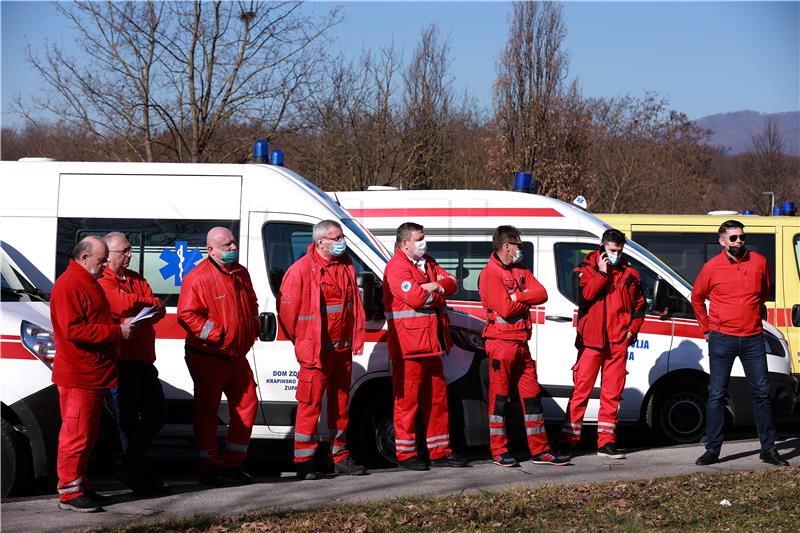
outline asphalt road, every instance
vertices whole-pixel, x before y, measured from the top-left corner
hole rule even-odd
[[[258,510],[289,510],[419,495],[440,495],[477,491],[493,491],[516,485],[569,484],[600,481],[652,478],[719,470],[755,470],[773,467],[758,460],[758,441],[745,439],[725,443],[720,463],[709,467],[694,466],[694,460],[705,450],[701,444],[658,448],[629,449],[626,460],[602,459],[589,450],[574,458],[571,465],[563,467],[544,466],[526,462],[518,469],[501,468],[484,459],[472,462],[470,467],[461,469],[445,468],[422,472],[403,471],[397,468],[371,471],[369,475],[360,477],[333,476],[315,481],[296,481],[292,471],[273,474],[260,473],[254,485],[211,489],[197,485],[181,465],[167,479],[175,492],[170,496],[146,499],[139,498],[110,478],[94,480],[98,491],[114,496],[114,500],[103,513],[85,514],[58,510],[56,497],[52,494],[10,500],[2,503],[2,530],[7,533],[37,531],[71,531],[89,528],[142,524],[201,515],[229,515]],[[800,465],[800,436],[783,435],[777,444],[783,456],[795,465]]]

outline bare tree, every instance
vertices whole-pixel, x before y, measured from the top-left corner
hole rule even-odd
[[[531,171],[540,182],[542,192],[567,200],[572,199],[584,183],[591,180],[585,167],[588,138],[589,117],[576,83],[565,87],[568,70],[568,58],[562,47],[566,32],[563,20],[563,5],[550,1],[514,2],[506,47],[498,63],[494,99],[495,120],[492,126],[498,145],[490,161],[490,172],[496,175],[508,176],[516,170]]]
[[[442,42],[437,25],[433,24],[423,29],[417,46],[404,74],[403,114],[402,123],[405,150],[403,167],[400,176],[400,187],[410,189],[433,187],[436,179],[441,179],[451,149],[449,123],[454,100],[447,71],[449,59],[449,45],[446,39]]]
[[[208,160],[210,146],[219,160],[239,159],[252,140],[219,135],[220,131],[237,125],[258,124],[268,135],[295,120],[313,89],[323,53],[324,35],[339,19],[338,7],[319,17],[306,14],[299,1],[263,2],[253,0],[233,2],[82,2],[55,5],[78,32],[79,58],[66,57],[57,46],[50,46],[44,58],[34,55],[29,48],[28,59],[49,86],[46,94],[30,107],[52,111],[64,122],[81,127],[97,138],[121,138],[138,159],[150,161],[157,159],[198,162]],[[16,108],[32,122],[36,118],[25,112],[26,106],[20,96]]]

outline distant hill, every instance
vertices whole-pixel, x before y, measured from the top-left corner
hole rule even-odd
[[[695,121],[698,126],[709,129],[715,132],[711,138],[712,143],[729,149],[728,154],[738,154],[748,151],[752,146],[752,140],[753,134],[761,132],[765,125],[767,118],[774,117],[777,121],[784,140],[784,151],[788,154],[800,156],[800,111],[769,114],[764,114],[749,110],[705,116]]]

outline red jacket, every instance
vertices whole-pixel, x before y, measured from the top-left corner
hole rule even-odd
[[[253,289],[250,277],[246,269],[238,263],[229,273],[210,258],[206,258],[190,271],[183,280],[178,305],[178,321],[187,332],[185,350],[230,357],[244,357],[258,336],[259,328],[257,297]]]
[[[113,357],[116,343],[121,340],[121,327],[114,323],[108,302],[95,277],[72,259],[66,270],[55,282],[51,296],[50,308],[56,351],[52,380],[56,385],[88,389],[103,389],[115,386],[117,379],[115,362]]]
[[[136,316],[145,307],[158,305],[158,301],[146,279],[136,272],[128,269],[124,270],[124,278],[106,267],[98,282],[102,288],[109,303],[114,322],[118,324],[127,318]],[[154,324],[164,316],[160,315],[138,322],[130,338],[119,343],[116,350],[116,360],[141,361],[153,364],[156,360],[155,349],[155,333]]]
[[[548,299],[546,290],[523,264],[504,265],[493,252],[486,266],[481,272],[478,283],[481,300],[486,311],[487,321],[483,334],[484,338],[526,341],[531,338],[532,326],[530,307],[544,303]],[[517,302],[511,300],[511,294],[516,294]]]
[[[605,348],[611,342],[622,342],[629,332],[636,338],[644,320],[647,303],[643,296],[639,273],[634,268],[630,267],[623,256],[615,267],[609,266],[607,275],[599,271],[597,264],[601,252],[597,250],[588,254],[583,262],[574,269],[573,275],[578,301],[577,346],[588,346],[596,348]]]
[[[696,317],[704,332],[711,330],[734,336],[751,336],[762,333],[761,307],[767,300],[770,292],[771,282],[765,256],[748,250],[740,261],[730,259],[726,251],[722,250],[720,254],[708,261],[701,270],[694,284],[691,298]],[[710,310],[706,312],[705,299],[710,298]]]
[[[316,252],[312,242],[304,256],[297,260],[285,273],[277,299],[279,322],[285,334],[294,344],[296,357],[301,366],[308,368],[323,368],[320,357],[323,347],[323,337],[334,338],[338,341],[350,341],[353,355],[363,354],[365,315],[355,276],[355,270],[347,254],[328,262]],[[340,305],[341,311],[321,312],[323,302],[327,308]],[[344,298],[335,302],[331,298],[333,293],[343,294]],[[323,317],[327,326],[326,331],[322,331]],[[337,283],[337,287],[328,288],[331,283]]]
[[[389,353],[392,358],[415,358],[441,355],[449,351],[452,345],[445,296],[454,294],[457,289],[456,279],[437,264],[431,256],[425,255],[425,274],[398,248],[385,268],[383,284],[384,306],[388,324],[388,337]],[[419,285],[436,280],[444,290],[444,295],[437,292],[430,293]]]

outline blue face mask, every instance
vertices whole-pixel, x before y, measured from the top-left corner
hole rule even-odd
[[[231,264],[237,261],[239,254],[237,249],[233,251],[227,251],[222,254],[220,258],[221,263],[226,265]]]
[[[340,256],[346,251],[347,247],[346,242],[342,241],[333,241],[333,242],[329,250],[332,255],[336,257]]]

